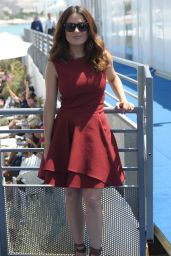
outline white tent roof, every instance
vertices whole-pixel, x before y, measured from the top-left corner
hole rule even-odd
[[[2,32],[4,33],[0,33],[0,60],[10,59],[20,57],[26,56],[27,54],[28,49],[31,45],[31,43],[23,41],[21,37],[17,36],[14,35],[6,32]]]

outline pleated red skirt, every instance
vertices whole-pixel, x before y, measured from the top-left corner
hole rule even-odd
[[[115,138],[113,134],[111,133],[109,125],[104,112],[96,112],[91,115],[87,113],[76,115],[64,111],[60,111],[54,122],[51,143],[46,161],[42,158],[38,176],[44,180],[45,184],[48,184],[59,187],[88,188],[103,188],[109,186],[119,186],[123,184],[125,177],[122,167]]]

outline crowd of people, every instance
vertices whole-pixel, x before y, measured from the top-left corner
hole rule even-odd
[[[38,102],[38,98],[35,92],[34,87],[30,84],[29,80],[24,80],[20,90],[17,95],[13,89],[13,80],[12,76],[5,71],[3,71],[1,67],[0,76],[0,108],[8,109],[9,108],[34,108],[39,107]],[[12,116],[7,117],[8,122],[7,129],[38,129],[42,127],[42,119],[41,115],[28,114],[30,115],[18,115]],[[16,134],[10,133],[7,136],[7,138],[14,138],[16,141],[16,146],[19,147],[37,148],[41,147],[42,139],[41,134],[37,133],[27,133],[29,134],[21,133]],[[36,154],[38,158],[40,156],[36,152],[32,153],[24,152],[26,153],[16,152],[11,152],[4,155],[4,166],[20,166],[23,158],[32,156],[32,154]],[[12,182],[13,177],[19,176],[19,171],[4,171],[5,182]],[[8,93],[8,97],[5,98],[3,92],[5,89]]]

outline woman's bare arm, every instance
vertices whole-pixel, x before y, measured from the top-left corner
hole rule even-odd
[[[20,99],[11,89],[9,85],[7,88],[10,95],[15,102],[20,103]]]
[[[113,91],[116,95],[118,97],[119,101],[116,105],[117,110],[118,109],[122,109],[124,111],[129,111],[133,110],[134,106],[133,104],[127,101],[122,84],[122,83],[119,77],[115,71],[113,65],[112,56],[108,53],[107,52],[108,59],[110,64],[108,66],[106,70],[106,76],[109,83]]]
[[[45,74],[45,78],[46,94],[44,108],[43,121],[45,132],[45,139],[44,158],[46,159],[50,143],[51,139],[52,130],[55,116],[56,111],[57,93],[57,80],[58,76],[53,63],[49,61],[47,64]]]

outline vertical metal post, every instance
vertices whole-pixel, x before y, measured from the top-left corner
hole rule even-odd
[[[33,30],[32,34],[33,40],[33,46],[32,44],[33,48],[33,54],[32,57],[35,64],[36,62],[36,47],[35,34]]]
[[[138,155],[138,165],[139,169],[138,170],[138,176],[139,196],[139,218],[140,236],[140,256],[145,256],[146,250],[146,245],[145,226],[145,186],[144,167],[144,121],[143,108],[141,107],[139,107],[137,113],[137,135]]]
[[[146,77],[146,95],[147,93],[146,102],[146,151],[146,186],[147,206],[147,239],[152,240],[153,240],[153,81],[152,77],[148,77],[147,79]]]
[[[48,34],[47,35],[46,39],[47,41],[47,56],[50,50],[50,38]]]
[[[138,106],[144,106],[144,91],[145,87],[144,74],[144,66],[142,65],[138,65],[138,71],[137,69],[138,75],[137,73],[138,79]]]
[[[1,256],[7,256],[8,254],[8,248],[7,237],[6,226],[5,209],[4,192],[3,181],[3,177],[1,167],[2,166],[1,159],[2,155],[1,154],[1,149],[0,151],[0,244]]]

